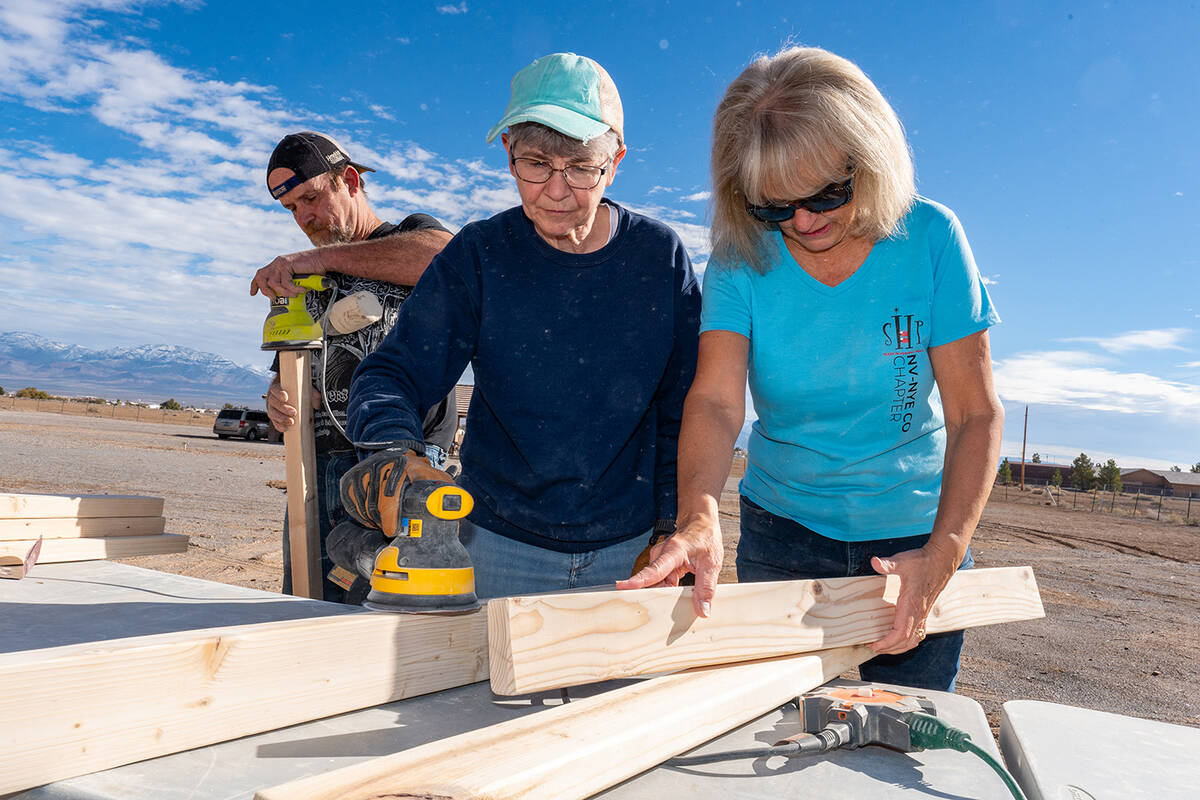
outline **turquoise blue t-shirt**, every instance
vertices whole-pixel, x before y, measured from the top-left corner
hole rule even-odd
[[[945,443],[944,421],[928,355],[929,348],[955,341],[999,322],[957,217],[944,206],[919,197],[897,235],[876,244],[860,268],[841,284],[830,288],[811,277],[794,261],[777,230],[769,235],[775,266],[764,275],[746,266],[710,262],[705,274],[701,331],[724,330],[749,338],[749,386],[759,418],[752,426],[746,474],[740,484],[741,493],[770,512],[793,519],[823,536],[845,541],[865,541],[931,532],[940,493]]]

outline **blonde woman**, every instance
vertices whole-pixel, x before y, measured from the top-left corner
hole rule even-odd
[[[737,558],[739,581],[759,581],[884,573],[900,575],[901,589],[893,629],[872,645],[880,655],[861,667],[862,678],[951,691],[957,675],[962,633],[924,636],[928,610],[955,570],[972,566],[969,543],[992,484],[1004,417],[991,380],[988,328],[998,321],[959,222],[949,209],[916,195],[909,149],[895,112],[860,68],[842,58],[817,48],[792,48],[755,61],[729,87],[715,117],[712,163],[714,195],[713,255],[706,272],[697,374],[685,404],[680,442],[678,533],[655,548],[651,564],[622,587],[675,583],[687,572],[695,572],[697,612],[706,615],[723,555],[717,505],[743,418],[746,376],[759,418],[752,430],[746,475],[741,482],[741,534]]]

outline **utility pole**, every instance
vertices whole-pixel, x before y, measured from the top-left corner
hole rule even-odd
[[[1025,406],[1022,452],[1020,487],[1023,492],[1025,486],[1025,471],[1026,449],[1027,430],[1028,420],[1028,405]]]

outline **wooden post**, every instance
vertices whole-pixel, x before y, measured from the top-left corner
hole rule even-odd
[[[1165,490],[1160,490],[1160,499],[1159,503],[1156,517],[1156,521],[1161,520],[1161,512],[1165,494]]]
[[[1024,415],[1024,422],[1022,448],[1022,459],[1021,466],[1020,487],[1023,492],[1025,488],[1025,474],[1026,452],[1027,431],[1028,421],[1028,407],[1026,404]]]
[[[322,598],[322,585],[318,506],[316,490],[316,473],[311,381],[311,352],[307,350],[295,351],[279,351],[279,361],[281,386],[293,407],[297,409],[296,424],[284,434],[286,471],[289,545],[293,595],[317,599]]]

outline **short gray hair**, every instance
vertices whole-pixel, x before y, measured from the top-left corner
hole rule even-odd
[[[347,165],[343,168],[335,168],[325,173],[328,177],[330,188],[336,191],[345,183],[345,170],[349,169],[353,169],[358,173],[360,190],[365,198],[367,196],[365,175],[361,172],[351,165]]]
[[[611,128],[603,134],[585,143],[580,140],[569,137],[549,127],[536,122],[522,122],[510,126],[508,130],[509,152],[513,152],[519,143],[538,150],[546,155],[561,157],[567,160],[582,162],[590,161],[597,162],[607,161],[614,157],[622,145],[620,138]]]
[[[767,271],[764,234],[776,225],[755,220],[746,213],[747,202],[757,205],[814,194],[826,185],[854,177],[855,219],[849,234],[878,241],[897,232],[915,197],[915,180],[911,156],[901,123],[890,105],[862,70],[850,61],[818,48],[788,47],[773,56],[760,56],[731,83],[715,115],[711,164],[714,196],[713,257],[730,264],[741,263]]]

